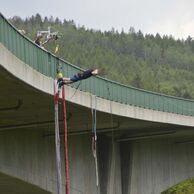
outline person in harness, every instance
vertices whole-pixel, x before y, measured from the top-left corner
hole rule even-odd
[[[60,85],[69,84],[79,81],[86,79],[92,76],[95,76],[99,74],[99,69],[90,69],[86,70],[82,72],[80,72],[70,77],[67,77],[59,78],[58,81]]]

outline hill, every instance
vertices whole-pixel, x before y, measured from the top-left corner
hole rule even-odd
[[[33,40],[35,37],[38,30],[47,30],[48,26],[51,26],[51,30],[55,31],[59,31],[62,36],[58,41],[48,43],[45,48],[52,52],[54,52],[55,44],[59,44],[59,56],[64,59],[72,63],[85,69],[91,67],[105,68],[105,77],[119,82],[128,85],[166,94],[185,98],[194,99],[194,89],[193,85],[194,81],[194,41],[190,36],[185,40],[176,40],[171,36],[160,36],[160,34],[153,35],[151,34],[143,34],[140,30],[136,32],[134,28],[130,27],[128,32],[119,32],[113,29],[103,32],[98,30],[88,29],[86,27],[76,25],[74,21],[61,21],[57,18],[49,17],[42,18],[39,13],[29,18],[23,19],[17,16],[9,19],[11,23],[19,29],[23,29],[26,31],[26,35]]]

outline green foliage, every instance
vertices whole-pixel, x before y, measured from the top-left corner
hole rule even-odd
[[[148,34],[144,35],[141,31],[136,32],[133,27],[130,28],[128,33],[123,32],[119,33],[113,29],[104,32],[87,29],[83,26],[76,26],[73,20],[69,21],[65,20],[62,22],[57,18],[49,17],[42,18],[39,13],[35,15],[24,20],[17,16],[16,16],[9,20],[19,29],[24,29],[28,37],[34,40],[35,37],[38,30],[47,30],[48,26],[51,26],[51,30],[55,31],[59,31],[62,36],[61,39],[54,42],[50,42],[45,46],[47,50],[54,52],[55,44],[59,44],[59,50],[58,55],[62,58],[72,63],[85,69],[91,67],[96,67],[105,69],[105,76],[110,79],[129,85],[145,89],[186,98],[194,98],[194,89],[193,85],[194,81],[194,42],[190,36],[185,40],[176,40],[171,36],[164,36],[162,37],[158,34],[154,35]]]
[[[172,187],[169,189],[161,193],[162,194],[194,194],[194,178],[190,179],[189,179],[176,185],[173,187]]]

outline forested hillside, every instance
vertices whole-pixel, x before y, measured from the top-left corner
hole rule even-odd
[[[190,36],[185,40],[176,40],[171,36],[160,36],[160,34],[153,35],[149,34],[144,34],[140,31],[135,31],[134,27],[129,27],[129,31],[120,33],[112,29],[109,31],[104,32],[96,30],[88,29],[86,27],[77,25],[72,21],[61,21],[57,18],[49,17],[42,18],[38,13],[37,15],[24,19],[17,17],[10,18],[11,23],[19,29],[24,29],[27,36],[34,40],[35,37],[38,30],[47,30],[50,25],[52,31],[58,31],[62,36],[60,39],[54,42],[49,42],[45,48],[53,52],[56,44],[59,44],[59,51],[58,55],[71,63],[83,68],[94,67],[103,68],[105,69],[105,73],[104,77],[129,85],[144,89],[176,96],[192,99],[194,99],[194,89],[193,85],[194,81],[194,41]]]

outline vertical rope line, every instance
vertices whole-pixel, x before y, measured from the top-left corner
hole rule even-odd
[[[59,94],[56,81],[55,79],[54,84],[54,88],[55,104],[55,141],[56,157],[56,162],[57,178],[57,194],[62,194],[62,190],[61,173],[61,166],[60,149],[60,142],[59,127],[58,110],[59,98]]]
[[[81,84],[81,81],[79,81],[79,83],[75,89],[75,91],[72,96],[67,100],[70,101],[71,101],[77,92]]]
[[[64,150],[65,154],[64,152],[65,158],[65,182],[66,190],[66,194],[69,194],[69,173],[68,158],[68,145],[67,130],[67,122],[66,107],[65,92],[65,88],[63,84],[62,89],[62,94],[63,104],[63,108],[64,124]]]
[[[91,103],[92,119],[92,149],[93,155],[95,162],[96,178],[96,185],[98,190],[99,183],[98,168],[97,152],[97,137],[96,122],[97,124],[96,119],[96,96],[94,96],[94,100],[93,102],[93,97],[91,94]]]

